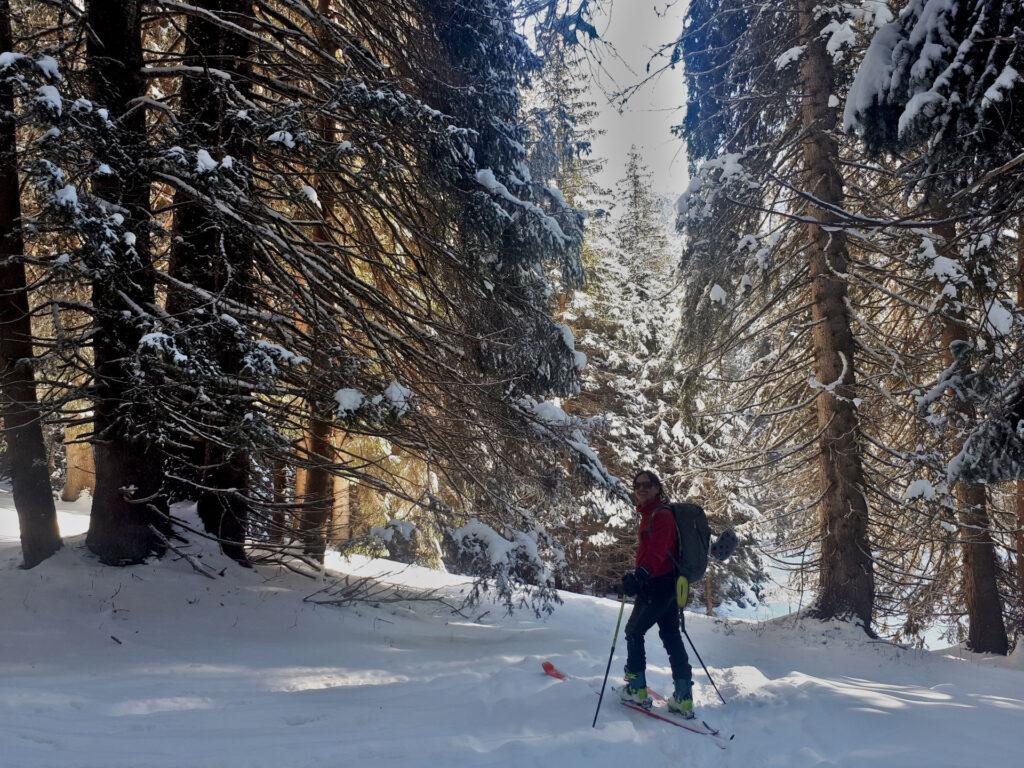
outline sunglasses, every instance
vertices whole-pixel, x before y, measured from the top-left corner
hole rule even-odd
[[[656,487],[654,483],[649,481],[641,481],[634,483],[634,490],[644,490],[651,489]]]

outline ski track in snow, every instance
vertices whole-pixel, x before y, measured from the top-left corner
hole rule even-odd
[[[7,493],[0,500],[0,762],[2,768],[293,768],[371,764],[376,768],[427,766],[589,767],[594,766],[858,766],[915,768],[1024,764],[1024,655],[998,660],[950,651],[931,653],[870,641],[852,627],[784,618],[763,623],[688,614],[688,629],[730,704],[722,706],[694,657],[698,715],[735,738],[724,752],[704,738],[630,712],[606,696],[596,730],[590,727],[618,605],[610,600],[565,594],[565,603],[547,620],[523,613],[507,618],[499,606],[480,606],[472,615],[491,611],[477,624],[434,602],[327,607],[301,601],[321,585],[293,575],[240,569],[200,542],[190,549],[225,577],[206,580],[175,556],[129,569],[103,568],[84,549],[84,536],[67,538],[64,550],[32,571],[20,571],[16,518]],[[408,587],[458,589],[459,577],[382,561],[335,559],[334,566],[363,574],[381,574]],[[671,690],[667,660],[654,631],[648,635],[649,678],[655,689]],[[85,531],[88,501],[59,507],[65,537]],[[555,681],[540,670],[544,659],[591,685]],[[617,682],[625,655],[621,637],[611,671]]]

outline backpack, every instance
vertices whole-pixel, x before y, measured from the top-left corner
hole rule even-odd
[[[709,560],[709,554],[720,561],[724,561],[733,554],[738,543],[737,536],[731,528],[721,533],[715,543],[711,545],[711,532],[705,512],[700,506],[690,503],[671,503],[666,506],[672,512],[677,532],[677,553],[674,560],[678,574],[687,578],[690,583],[698,581],[704,577]]]
[[[678,574],[685,577],[692,583],[703,578],[707,568],[710,546],[711,532],[705,512],[700,506],[690,503],[672,503],[667,505],[674,517],[677,534],[677,553],[675,563]]]

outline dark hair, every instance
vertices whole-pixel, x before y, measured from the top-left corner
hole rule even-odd
[[[633,480],[634,485],[637,479],[645,474],[657,489],[660,497],[664,499],[666,495],[662,482],[658,475],[653,471],[649,469],[644,469],[635,473]]]

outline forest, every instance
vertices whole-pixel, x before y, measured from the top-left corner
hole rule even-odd
[[[615,187],[603,187],[590,77],[614,51],[600,33],[609,0],[0,0],[0,399],[4,471],[18,515],[23,568],[34,569],[63,547],[54,498],[91,497],[86,550],[111,570],[187,553],[186,539],[203,536],[242,569],[283,569],[322,579],[326,553],[359,554],[471,575],[510,610],[555,611],[560,593],[614,594],[635,548],[631,479],[646,467],[659,472],[672,497],[700,502],[716,531],[735,529],[741,545],[690,591],[694,610],[757,605],[777,583],[798,594],[808,617],[851,620],[871,636],[919,646],[930,631],[978,653],[1008,655],[1024,632],[1024,6],[1016,0],[900,0],[821,4],[807,0],[689,0],[682,29],[665,24],[663,44],[609,100],[620,110],[653,78],[674,78],[686,87],[674,133],[684,147],[690,183],[670,202],[655,194],[643,147],[634,146]]]

